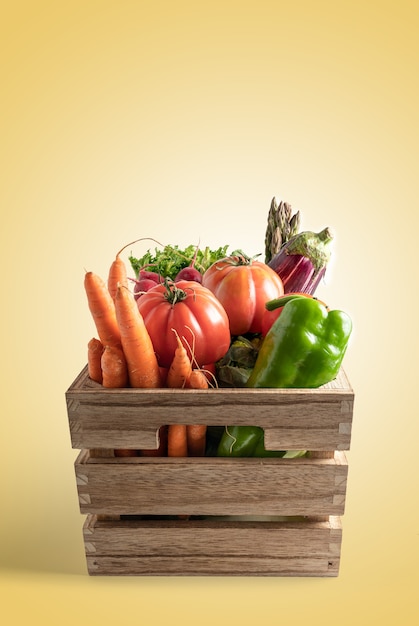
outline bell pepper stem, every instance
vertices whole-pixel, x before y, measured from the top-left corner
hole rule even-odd
[[[296,299],[300,299],[305,298],[310,296],[304,295],[289,294],[291,295],[286,295],[276,299],[271,300],[265,303],[265,307],[268,311],[272,311],[276,309],[284,306],[290,301]]]

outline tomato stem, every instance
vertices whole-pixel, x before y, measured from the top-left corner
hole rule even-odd
[[[260,256],[260,253],[255,255],[251,257],[239,249],[234,251],[230,256],[228,260],[232,265],[236,266],[249,265]]]
[[[187,293],[182,289],[176,286],[175,282],[170,279],[165,279],[164,284],[166,291],[164,295],[166,300],[174,306],[177,302],[181,302],[183,300],[187,298]]]

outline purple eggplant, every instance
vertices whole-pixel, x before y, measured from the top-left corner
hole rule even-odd
[[[331,253],[330,247],[333,237],[328,227],[318,233],[307,231],[299,233],[289,239],[271,259],[267,264],[280,276],[284,286],[284,293],[291,293],[298,292],[313,295],[325,274]]]

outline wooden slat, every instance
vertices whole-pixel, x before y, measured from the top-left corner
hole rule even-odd
[[[334,576],[338,574],[342,533],[339,518],[334,517],[324,522],[315,522],[308,519],[300,521],[214,521],[211,517],[203,520],[143,521],[100,521],[94,516],[88,516],[84,528],[85,549],[89,573],[93,575],[247,575]]]
[[[155,458],[92,458],[83,450],[76,461],[75,466],[81,513],[175,515],[341,515],[344,511],[346,489],[347,465],[344,454],[336,452],[334,459],[315,459],[307,458],[287,459]]]

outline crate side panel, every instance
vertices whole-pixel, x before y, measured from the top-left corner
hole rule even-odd
[[[266,449],[349,449],[353,410],[353,392],[347,383],[334,381],[334,385],[326,385],[318,389],[228,389],[208,390],[132,389],[108,390],[88,379],[86,372],[82,372],[66,393],[69,424],[72,444],[74,448],[122,447],[140,449],[157,447],[156,434],[160,426],[170,423],[200,423],[213,426],[229,424],[262,426],[265,430]]]
[[[145,461],[139,458],[129,459],[92,459],[85,462],[79,457],[75,465],[81,513],[175,515],[340,515],[344,511],[346,487],[347,463],[332,459],[160,459],[156,458]]]
[[[226,523],[215,523],[210,520],[195,522],[182,521],[164,522],[128,522],[116,521],[98,522],[94,516],[89,516],[84,527],[84,537],[88,570],[91,575],[238,575],[277,576],[337,576],[339,568],[341,529],[327,522],[320,523],[307,520],[296,524],[284,522],[270,523],[263,522],[255,523],[242,522]]]
[[[162,554],[168,556],[221,555],[239,556],[294,557],[319,557],[331,551],[330,547],[331,543],[338,545],[339,538],[328,522],[313,522],[308,520],[292,523],[287,522],[213,521],[210,517],[202,520],[177,520],[165,521],[135,520],[97,521],[85,525],[84,532],[87,553],[94,555],[158,556]]]

